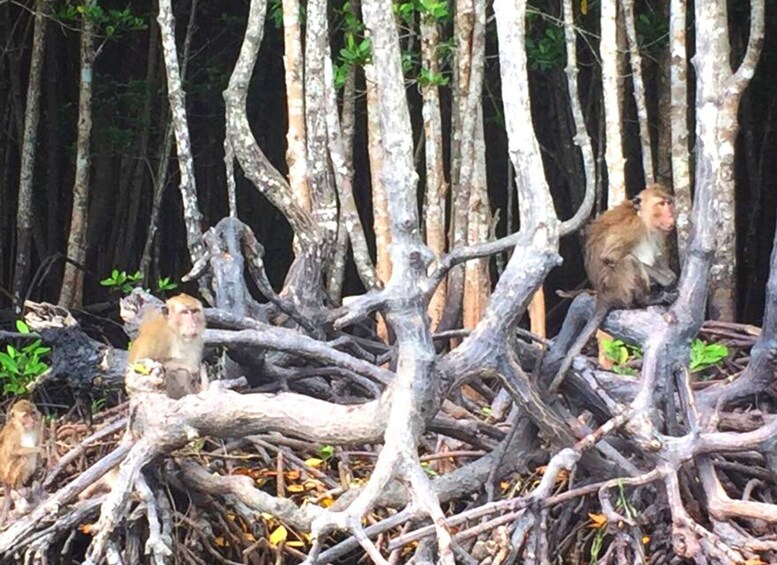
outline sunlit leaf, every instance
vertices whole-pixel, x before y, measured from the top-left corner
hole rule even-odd
[[[313,457],[308,459],[304,461],[305,464],[311,467],[317,468],[323,465],[324,461],[321,459]]]
[[[588,513],[589,518],[592,522],[588,526],[594,529],[600,529],[606,526],[607,522],[607,519],[604,514]]]
[[[288,535],[287,529],[282,525],[277,528],[270,534],[269,539],[270,543],[276,546],[282,543],[287,539]]]
[[[287,485],[287,491],[291,493],[300,493],[305,491],[305,487],[302,485],[297,484]]]

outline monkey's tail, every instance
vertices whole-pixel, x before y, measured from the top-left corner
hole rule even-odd
[[[580,353],[587,342],[604,320],[610,309],[610,307],[598,301],[596,307],[592,316],[583,328],[567,352],[559,368],[549,386],[548,392],[552,394],[558,389],[572,364],[573,359]]]

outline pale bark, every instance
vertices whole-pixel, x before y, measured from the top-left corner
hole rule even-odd
[[[542,233],[541,237],[549,248],[557,250],[559,227],[548,183],[545,177],[539,146],[532,124],[528,82],[527,59],[525,51],[525,26],[526,0],[497,0],[494,4],[499,42],[499,52],[502,93],[508,137],[509,156],[515,170],[516,186],[518,191],[521,232],[530,233],[536,229]]]
[[[467,245],[470,198],[476,157],[474,142],[478,111],[482,95],[485,48],[485,2],[481,0],[457,0],[455,24],[456,55],[455,108],[452,129],[454,159],[451,175],[451,218],[449,250]],[[456,327],[459,322],[463,305],[465,271],[464,266],[457,266],[450,270],[447,283],[447,295],[445,307],[440,325],[441,329]]]
[[[158,153],[157,166],[154,178],[154,186],[151,213],[148,230],[141,258],[139,269],[144,276],[144,282],[148,284],[153,242],[157,232],[162,200],[167,183],[170,156],[173,140],[173,129],[171,120],[168,113],[166,125]],[[199,0],[192,0],[183,47],[180,73],[182,82],[186,77],[192,38],[195,29],[196,13]],[[234,187],[229,187],[230,182],[234,184],[233,176],[228,169],[227,173],[228,193],[230,197],[230,214],[236,206],[234,202]],[[225,160],[228,158],[225,150]]]
[[[645,95],[645,90],[642,73],[642,60],[637,39],[634,15],[634,0],[622,0],[623,12],[630,56],[631,75],[633,84],[633,95],[637,111],[645,185],[655,183],[655,173],[653,163],[648,116]]]
[[[338,214],[335,191],[332,183],[328,159],[324,75],[324,60],[328,47],[327,0],[308,0],[306,13],[305,68],[305,120],[306,124],[308,181],[310,190],[313,216],[323,240],[322,250],[324,261],[324,269],[327,270],[337,234]]]
[[[303,78],[303,65],[299,16],[300,12],[299,0],[283,0],[284,63],[288,120],[286,161],[288,166],[289,184],[297,202],[306,210],[311,211],[311,197],[307,177],[307,164],[305,118],[305,104]]]
[[[373,63],[368,63],[364,68],[366,84],[368,149],[372,192],[373,226],[376,249],[376,271],[381,284],[385,284],[391,276],[392,270],[391,260],[389,254],[389,246],[392,240],[392,235],[390,231],[387,207],[386,190],[380,173],[384,165],[384,153],[381,126],[377,113],[378,99],[377,89],[375,85],[375,68]]]
[[[16,224],[16,257],[12,290],[14,308],[17,313],[21,312],[31,259],[32,220],[33,212],[32,199],[37,140],[37,133],[40,115],[40,102],[42,70],[46,44],[45,37],[46,25],[50,4],[49,0],[37,0],[32,44],[24,121],[24,130],[21,145],[21,157]]]
[[[442,120],[440,110],[439,88],[435,83],[422,86],[423,105],[425,164],[426,189],[424,201],[424,223],[426,243],[438,259],[446,252],[445,216],[445,201],[448,189],[443,166],[442,129]],[[422,66],[433,76],[437,76],[440,71],[436,53],[439,42],[439,33],[435,19],[431,15],[422,14],[420,23]],[[437,288],[430,301],[428,309],[432,329],[436,329],[442,316],[447,294],[447,285],[444,279]]]
[[[473,155],[475,159],[471,177],[472,185],[470,193],[468,221],[468,245],[488,242],[490,236],[491,216],[487,187],[485,143],[483,131],[482,106],[476,117],[476,128],[473,143]],[[462,320],[464,329],[473,329],[480,320],[487,307],[491,292],[491,282],[489,270],[489,257],[482,257],[465,263],[465,281],[463,299],[463,311]],[[544,308],[535,315],[541,318],[544,326]]]
[[[735,185],[734,170],[736,137],[739,130],[737,112],[742,93],[752,77],[763,44],[764,22],[764,0],[752,0],[751,5],[751,25],[747,51],[739,68],[733,74],[729,63],[730,47],[726,6],[713,3],[696,2],[697,47],[694,62],[697,72],[697,139],[705,134],[709,137],[704,144],[713,167],[713,205],[717,240],[710,284],[710,314],[713,319],[731,321],[736,316],[736,274]]]
[[[410,489],[413,510],[431,518],[436,528],[440,564],[454,564],[451,540],[439,502],[418,459],[418,441],[425,428],[423,413],[428,401],[433,402],[437,373],[432,370],[435,354],[425,310],[426,298],[419,281],[425,279],[429,251],[421,242],[416,198],[417,176],[413,164],[412,131],[403,80],[398,36],[390,3],[376,0],[365,0],[362,10],[364,21],[373,45],[374,75],[379,105],[375,107],[381,127],[385,162],[380,174],[385,186],[392,238],[391,257],[394,268],[391,278],[385,289],[385,312],[396,335],[397,353],[396,375],[392,384],[389,418],[385,430],[385,441],[372,474],[357,497],[343,510],[335,513],[329,512],[313,521],[311,534],[317,541],[306,563],[316,563],[319,540],[332,529],[345,527],[355,534],[370,557],[379,563],[385,562],[374,543],[363,534],[361,520],[393,478],[398,478]]]
[[[176,142],[180,179],[179,186],[182,198],[184,223],[190,259],[193,265],[204,253],[204,246],[201,240],[202,232],[202,215],[199,209],[192,151],[186,111],[185,94],[183,90],[175,39],[175,28],[171,0],[159,0],[159,13],[157,19],[161,34],[166,72],[168,96]]]
[[[255,64],[263,35],[266,6],[266,2],[261,0],[252,0],[250,7],[245,38],[227,89],[223,93],[226,109],[226,134],[230,139],[237,160],[246,176],[263,195],[286,217],[301,245],[310,248],[315,245],[317,239],[315,226],[309,213],[298,204],[286,180],[269,162],[254,138],[246,113],[246,107],[248,88]]]
[[[76,169],[73,190],[73,203],[67,249],[67,256],[81,266],[85,263],[87,243],[86,238],[88,218],[88,201],[90,185],[92,107],[93,67],[95,57],[94,36],[95,29],[94,22],[84,14],[82,21],[80,52],[79,114],[77,131],[76,154]],[[83,272],[68,261],[65,268],[59,299],[59,305],[69,308],[80,306],[82,298]],[[94,5],[94,0],[90,0],[89,5]]]
[[[590,216],[593,207],[596,191],[596,166],[590,137],[587,131],[586,125],[581,106],[577,80],[579,71],[577,63],[576,38],[573,11],[572,0],[564,0],[563,6],[564,14],[564,25],[567,62],[565,69],[568,87],[570,104],[575,125],[575,135],[572,141],[580,148],[583,170],[586,185],[583,201],[580,207],[573,217],[561,224],[560,233],[564,235],[577,230]]]
[[[606,1],[601,4],[601,36],[599,49],[602,68],[602,86],[604,102],[604,117],[606,137],[605,162],[607,167],[608,189],[608,208],[615,206],[625,199],[625,175],[624,171],[625,161],[622,140],[622,92],[618,70],[618,61],[620,57],[617,46],[617,1]]]
[[[326,99],[326,113],[329,155],[331,160],[340,203],[340,219],[346,231],[348,239],[342,243],[341,250],[346,251],[349,238],[353,251],[354,259],[360,279],[367,290],[379,289],[381,285],[370,256],[362,224],[354,200],[352,182],[353,173],[346,155],[342,138],[331,60],[328,51],[324,62],[324,83]],[[339,297],[344,269],[344,257],[342,257],[343,264],[338,264],[337,253],[335,253],[334,267],[330,269],[330,292],[336,295],[332,298]],[[338,280],[332,284],[332,275],[339,274]]]
[[[671,96],[671,147],[672,181],[675,198],[676,216],[676,229],[679,255],[682,264],[686,253],[690,236],[691,188],[690,154],[689,149],[689,135],[687,122],[688,108],[687,98],[688,94],[687,69],[688,64],[686,42],[686,25],[687,5],[686,0],[672,0],[670,11],[670,43],[671,61],[670,74]]]

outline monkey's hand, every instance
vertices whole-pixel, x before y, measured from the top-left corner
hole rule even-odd
[[[679,292],[675,289],[667,290],[669,289],[663,289],[653,294],[649,297],[647,306],[653,305],[657,305],[666,306],[673,304],[679,295]]]

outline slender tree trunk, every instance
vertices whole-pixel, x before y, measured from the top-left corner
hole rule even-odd
[[[485,46],[485,4],[483,0],[457,0],[454,34],[456,39],[456,73],[454,103],[456,110],[452,129],[457,130],[453,133],[455,157],[451,174],[451,220],[449,250],[467,245],[469,231],[468,224],[471,188],[476,160],[474,145],[478,112],[482,93]],[[442,330],[456,327],[460,323],[463,304],[465,270],[464,266],[457,266],[450,270],[448,278],[447,298],[440,326]]]
[[[602,83],[605,113],[603,117],[606,125],[606,142],[605,159],[607,167],[608,183],[608,208],[615,206],[625,199],[625,175],[624,171],[625,159],[623,154],[622,133],[622,93],[618,68],[618,61],[620,57],[617,46],[618,41],[617,24],[617,1],[606,1],[601,4],[601,26],[600,53],[602,68]]]
[[[491,216],[487,187],[485,143],[483,131],[482,106],[478,111],[473,149],[475,158],[472,176],[472,188],[470,193],[468,227],[468,241],[470,245],[487,242],[490,238]],[[464,328],[473,329],[481,319],[488,304],[491,293],[491,281],[489,271],[489,256],[468,261],[465,265],[465,279],[462,322]],[[544,307],[535,315],[544,322]]]
[[[378,101],[377,90],[375,86],[375,67],[370,63],[365,66],[367,106],[367,119],[368,147],[372,193],[372,197],[376,251],[376,266],[377,274],[381,284],[385,284],[391,276],[391,261],[388,249],[391,241],[385,186],[382,181],[380,173],[383,168],[384,158],[379,118],[377,114]]]
[[[327,133],[324,76],[324,61],[327,51],[328,41],[327,0],[308,0],[307,9],[305,52],[305,129],[307,145],[307,171],[313,210],[313,216],[319,228],[323,241],[321,246],[324,269],[328,270],[337,234],[338,212],[335,191],[332,185],[327,146]]]
[[[305,97],[303,85],[303,64],[299,16],[300,12],[299,0],[283,0],[284,61],[288,122],[286,159],[289,173],[289,184],[296,200],[306,210],[311,211],[311,198],[307,174],[305,115]]]
[[[656,161],[655,165],[656,181],[669,189],[673,186],[671,175],[671,132],[672,128],[670,71],[671,67],[671,36],[666,45],[660,48],[656,61],[649,66],[655,74],[655,79],[657,95],[657,110]],[[669,23],[670,17],[670,3],[665,1],[660,8],[659,15]]]
[[[67,256],[79,265],[85,264],[87,244],[86,238],[88,221],[88,205],[90,186],[92,108],[93,66],[96,55],[94,45],[94,23],[85,13],[82,17],[79,99],[79,113],[77,133],[76,160],[76,169],[73,190],[73,203],[67,249]],[[59,299],[59,305],[69,308],[80,307],[83,296],[83,271],[68,261],[65,268]],[[89,0],[88,5],[92,6],[96,4],[96,0]]]
[[[670,43],[671,61],[670,74],[671,96],[671,117],[672,177],[676,210],[676,226],[678,247],[681,263],[684,259],[690,235],[691,193],[691,181],[688,124],[687,126],[688,101],[686,31],[686,23],[687,7],[686,0],[671,0],[670,17]]]
[[[37,144],[37,133],[40,115],[40,102],[42,71],[45,54],[46,25],[49,8],[49,0],[37,0],[27,93],[27,100],[24,121],[24,135],[21,148],[21,158],[16,225],[17,235],[16,260],[12,290],[15,309],[17,313],[21,312],[31,259],[31,247],[34,170]]]
[[[563,0],[565,38],[567,61],[565,71],[570,103],[573,119],[575,125],[574,144],[580,148],[585,182],[585,194],[581,205],[572,218],[561,225],[560,230],[562,234],[577,230],[590,215],[594,202],[596,191],[596,165],[590,137],[587,131],[585,119],[582,110],[578,86],[578,73],[576,39],[573,12],[572,0]]]
[[[183,90],[175,40],[174,19],[172,11],[171,0],[159,0],[159,14],[157,20],[160,27],[167,78],[167,89],[176,141],[180,178],[180,188],[183,206],[183,214],[186,231],[187,243],[192,265],[204,254],[204,246],[201,240],[202,230],[202,215],[199,208],[191,144],[186,113],[185,94]]]
[[[46,212],[46,218],[47,230],[46,237],[48,249],[61,249],[63,236],[62,223],[66,202],[63,196],[64,159],[63,152],[66,142],[62,136],[59,120],[61,115],[62,97],[60,78],[55,55],[61,47],[61,37],[57,34],[49,34],[47,42],[47,61],[45,66],[46,80],[45,90],[46,106],[46,118],[44,122],[46,137],[44,145],[47,163]]]
[[[637,110],[643,169],[645,184],[651,184],[655,182],[655,175],[653,163],[648,115],[645,97],[645,89],[643,79],[642,60],[639,50],[634,15],[634,0],[622,0],[623,12],[626,33],[628,41],[634,100]]]
[[[367,290],[377,289],[381,286],[370,256],[363,228],[353,196],[352,179],[353,174],[345,157],[346,153],[342,139],[331,60],[328,51],[325,60],[324,74],[329,155],[331,160],[340,202],[340,221],[347,237],[340,243],[333,261],[333,266],[330,270],[329,289],[334,298],[340,300],[345,264],[345,252],[347,252],[349,239],[353,250],[354,259],[360,279]]]
[[[148,230],[140,262],[139,270],[144,274],[144,282],[148,284],[150,277],[150,269],[153,243],[157,232],[161,203],[168,180],[169,161],[173,139],[173,129],[170,115],[166,112],[166,126],[161,141],[154,181],[153,197]],[[181,66],[181,79],[184,80],[186,76],[192,37],[194,33],[198,0],[192,0],[183,48]],[[228,174],[228,182],[233,179]],[[227,143],[225,135],[225,144]]]
[[[735,142],[739,128],[737,113],[742,93],[752,77],[763,44],[764,22],[764,0],[752,0],[750,35],[746,54],[736,73],[732,73],[729,62],[730,46],[726,6],[697,0],[695,12],[697,27],[697,54],[694,60],[699,78],[697,82],[697,128],[709,127],[709,131],[697,131],[697,139],[704,134],[714,138],[705,140],[703,145],[710,154],[713,165],[713,204],[717,242],[711,273],[710,290],[710,314],[714,320],[734,321],[736,314],[736,232],[734,192],[735,186],[734,170]]]
[[[440,107],[439,87],[433,83],[422,85],[423,104],[422,111],[424,120],[426,181],[426,188],[424,204],[424,222],[426,243],[438,259],[446,252],[445,219],[445,203],[448,187],[444,173],[442,139],[442,121]],[[435,18],[428,14],[422,14],[420,23],[421,39],[422,66],[435,78],[440,73],[437,55],[437,50],[439,43],[439,34]],[[428,308],[432,330],[437,327],[441,318],[446,298],[447,280],[443,279],[433,295]]]
[[[148,39],[147,60],[143,106],[140,117],[141,128],[136,137],[132,170],[129,186],[129,206],[127,212],[127,236],[117,251],[118,265],[129,265],[137,257],[135,243],[139,233],[139,215],[141,208],[141,202],[146,200],[144,188],[145,180],[148,173],[148,154],[150,138],[151,119],[153,107],[153,94],[158,87],[159,40],[158,27],[152,23],[149,27]]]

